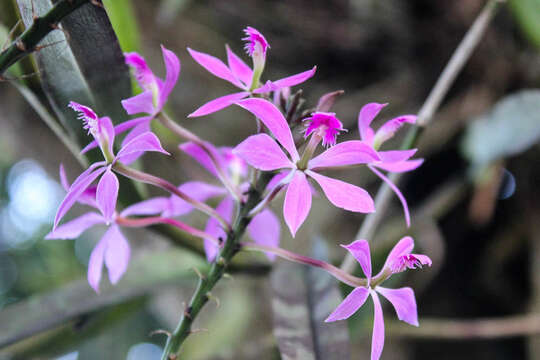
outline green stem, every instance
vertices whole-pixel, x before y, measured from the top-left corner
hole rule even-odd
[[[178,324],[177,327],[168,339],[161,357],[162,360],[169,360],[178,359],[178,354],[182,344],[190,334],[193,321],[207,302],[211,291],[224,274],[228,265],[232,259],[240,250],[239,241],[251,219],[248,215],[251,209],[257,205],[261,200],[262,194],[267,184],[271,179],[272,173],[266,173],[261,175],[256,187],[250,189],[247,201],[245,203],[241,203],[238,214],[230,232],[228,234],[225,244],[212,265],[207,275],[199,279],[198,286]]]
[[[89,0],[60,0],[54,5],[52,9],[42,16],[35,18],[31,26],[26,29],[19,37],[12,42],[10,46],[0,53],[0,76],[12,65],[35,50],[40,41],[50,32],[55,29],[60,21],[65,17],[84,4],[89,2]]]

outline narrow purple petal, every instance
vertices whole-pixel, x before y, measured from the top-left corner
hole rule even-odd
[[[188,51],[195,61],[205,68],[208,71],[215,76],[225,80],[242,89],[244,89],[243,85],[237,79],[232,72],[222,61],[215,57],[204,53],[193,50],[188,47]]]
[[[309,170],[305,173],[313,178],[321,187],[330,202],[336,206],[351,211],[356,212],[369,213],[375,211],[373,200],[369,194],[363,189],[354,185],[338,180],[327,177]]]
[[[93,149],[99,146],[96,140],[94,140],[87,145],[81,150],[80,154],[84,154]]]
[[[198,145],[192,142],[187,142],[179,145],[179,149],[189,155],[212,174],[217,177],[218,176],[216,168],[212,160],[206,151]],[[215,158],[217,158],[219,163],[223,166],[226,164],[219,151],[219,150],[209,143],[206,143],[207,147],[213,152]]]
[[[312,197],[309,184],[304,173],[300,171],[297,171],[294,176],[291,182],[289,183],[285,197],[283,209],[285,221],[293,237],[294,237],[299,227],[303,224],[309,213],[311,207]]]
[[[177,56],[171,51],[167,49],[162,45],[161,47],[163,58],[165,64],[166,70],[166,75],[165,80],[162,85],[160,89],[159,96],[159,109],[163,108],[168,98],[178,79],[180,72],[181,67],[180,62]]]
[[[308,164],[308,169],[314,169],[344,166],[371,163],[380,159],[376,151],[372,147],[361,141],[357,140],[343,142],[329,148],[321,154],[310,160]]]
[[[392,249],[387,258],[384,264],[382,271],[396,261],[400,257],[411,253],[414,247],[414,240],[410,236],[406,236],[401,239]]]
[[[129,206],[122,211],[120,215],[123,217],[138,215],[153,215],[160,214],[169,209],[170,205],[170,199],[167,197],[156,197],[150,199],[139,202]]]
[[[155,108],[153,102],[153,92],[150,90],[146,90],[139,94],[129,98],[121,101],[122,106],[126,110],[127,114],[132,115],[140,113],[153,114],[155,113]]]
[[[124,54],[125,63],[133,69],[134,75],[137,81],[141,88],[146,89],[153,86],[156,82],[156,78],[151,70],[148,66],[144,58],[139,54],[135,52],[125,53]]]
[[[360,134],[362,140],[371,145],[373,139],[374,133],[370,126],[371,123],[381,110],[381,109],[388,104],[368,103],[360,110],[358,118],[358,125]]]
[[[77,202],[97,208],[97,205],[95,200],[96,196],[96,187],[92,185],[85,189],[82,194],[78,197]],[[63,188],[68,192],[70,187],[69,181],[68,181],[63,164],[61,164],[59,171],[60,180]]]
[[[372,272],[371,260],[369,243],[366,240],[362,239],[361,240],[357,240],[348,245],[340,245],[349,251],[359,263],[365,275],[368,280],[368,284],[371,278]]]
[[[266,100],[258,98],[249,98],[238,102],[237,104],[249,111],[262,121],[278,141],[289,153],[293,161],[294,162],[298,161],[299,157],[292,135],[290,128],[285,118],[276,106],[270,102]]]
[[[274,139],[266,134],[258,134],[251,136],[235,147],[233,153],[241,158],[250,165],[260,170],[267,171],[285,168],[294,168],[294,164],[288,159]]]
[[[381,163],[391,163],[404,161],[410,159],[417,151],[417,149],[411,149],[407,150],[398,150],[382,151],[378,151],[378,155],[380,158]]]
[[[78,238],[81,234],[89,228],[99,223],[105,223],[105,219],[100,215],[94,212],[90,212],[85,214],[66,223],[57,227],[57,228],[45,236],[45,240],[54,239],[74,239]]]
[[[413,159],[415,160],[410,160],[392,163],[377,163],[373,165],[384,170],[391,172],[406,172],[414,170],[420,166],[421,166],[424,160],[422,159]]]
[[[225,220],[229,222],[231,221],[234,207],[234,203],[231,197],[225,197],[217,207],[216,210]],[[218,239],[221,238],[224,240],[226,239],[226,234],[219,223],[215,218],[210,218],[207,223],[205,230],[206,233]],[[208,262],[211,262],[215,259],[220,249],[209,239],[204,239],[204,247]]]
[[[362,287],[358,287],[354,289],[349,294],[341,303],[328,317],[324,322],[331,322],[340,320],[344,320],[348,318],[356,312],[365,302],[369,294],[369,289]]]
[[[88,267],[87,279],[90,285],[96,293],[99,293],[99,285],[101,278],[104,260],[106,248],[107,248],[107,240],[105,236],[103,236],[93,249],[90,256]]]
[[[237,78],[241,81],[248,87],[252,80],[253,73],[252,69],[231,50],[227,44],[226,48],[229,68]]]
[[[104,118],[100,118],[101,123],[101,127],[104,135],[106,136],[108,145],[108,150],[109,154],[113,154],[114,153],[113,149],[115,138],[115,132],[113,124],[110,118],[108,117],[102,117]]]
[[[132,140],[140,135],[151,131],[149,122],[141,122],[141,123],[132,128],[122,141],[121,147],[122,148]],[[136,161],[138,158],[144,154],[144,151],[136,151],[138,152],[133,152],[129,154],[122,156],[122,161],[125,165],[129,165]]]
[[[374,136],[375,142],[379,144],[379,145],[383,143],[387,140],[393,137],[395,133],[403,124],[407,123],[414,124],[417,117],[414,115],[405,115],[390,120],[385,123],[377,130]]]
[[[405,198],[397,186],[384,175],[373,167],[369,166],[370,170],[372,171],[388,185],[396,195],[400,201],[402,205],[404,213],[406,223],[407,227],[410,227],[410,215],[408,206],[407,202]]]
[[[54,225],[53,229],[55,229],[62,218],[67,212],[74,204],[80,196],[97,177],[103,173],[107,169],[102,167],[94,171],[89,173],[82,173],[72,185],[69,190],[64,199],[60,205],[54,220]],[[81,178],[82,174],[85,177]]]
[[[130,257],[130,248],[127,240],[123,235],[117,225],[113,224],[104,235],[103,238],[107,243],[105,253],[105,263],[107,267],[111,284],[116,284],[125,272],[127,269]]]
[[[153,118],[152,116],[145,116],[133,119],[121,123],[115,126],[115,134],[118,135],[142,123],[146,123],[150,124],[150,123]]]
[[[223,195],[227,193],[227,190],[222,187],[216,186],[202,182],[196,181],[191,181],[183,184],[178,187],[179,190],[197,200],[203,202],[207,201],[208,199]],[[170,197],[170,209],[162,215],[164,216],[175,217],[184,215],[193,210],[193,206],[180,198],[174,195]]]
[[[123,157],[129,154],[140,152],[153,151],[163,153],[167,155],[171,155],[163,149],[159,140],[156,135],[151,132],[146,132],[136,137],[124,146],[122,148],[118,153],[116,157],[117,161],[122,161]]]
[[[254,90],[253,92],[258,94],[263,93],[267,93],[272,91],[276,91],[282,88],[295,86],[304,82],[309,79],[315,74],[316,70],[316,65],[312,69],[284,78],[274,81],[267,81],[263,86],[259,88]]]
[[[198,117],[210,114],[216,112],[237,102],[237,101],[249,96],[250,92],[238,92],[240,93],[235,93],[223,96],[206,103],[187,116],[190,117]]]
[[[382,353],[384,345],[385,336],[384,321],[382,309],[379,298],[375,291],[371,290],[370,293],[373,301],[374,307],[374,322],[372,338],[371,360],[378,360]]]
[[[65,169],[62,163],[61,163],[59,167],[59,173],[60,181],[62,186],[66,192],[69,190],[70,186],[66,176]]]
[[[116,206],[118,194],[119,186],[119,182],[116,176],[109,167],[108,167],[98,183],[96,194],[96,198],[98,206],[104,217],[107,222],[112,221]]]
[[[256,243],[269,246],[275,247],[279,246],[280,238],[280,222],[274,213],[270,209],[266,209],[254,216],[247,229],[250,236]],[[266,255],[271,261],[275,260],[276,255],[271,253],[266,253]]]
[[[391,289],[378,286],[376,287],[376,291],[385,297],[389,301],[391,302],[395,310],[399,320],[401,320],[413,326],[419,326],[418,319],[416,302],[414,292],[410,287],[406,287],[397,289]]]
[[[280,172],[273,177],[272,178],[268,183],[267,187],[265,188],[268,190],[272,189],[282,181],[290,172],[290,170],[287,170]]]

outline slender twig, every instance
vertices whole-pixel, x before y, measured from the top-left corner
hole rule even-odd
[[[240,249],[240,247],[238,243],[251,219],[248,215],[251,209],[261,201],[263,191],[271,177],[272,173],[266,173],[261,175],[257,185],[251,188],[246,203],[241,203],[238,210],[238,214],[232,227],[232,230],[228,232],[226,242],[213,263],[208,273],[204,278],[200,278],[196,290],[189,303],[176,328],[172,334],[168,339],[162,354],[162,360],[166,360],[177,359],[181,346],[185,340],[190,334],[193,321],[209,299],[209,294],[217,283],[223,276],[230,262]]]
[[[419,319],[420,327],[416,327],[404,326],[396,321],[391,321],[386,325],[389,336],[395,336],[426,339],[467,340],[480,339],[490,339],[540,334],[540,314],[528,314],[524,315],[510,316],[505,317],[484,319],[463,320],[427,319],[429,318]]]
[[[504,0],[489,0],[453,54],[421,108],[418,114],[417,124],[411,128],[402,145],[402,149],[408,149],[414,146],[417,142],[423,129],[428,125],[454,81],[478,44],[495,14],[499,4]],[[376,212],[368,215],[362,224],[356,236],[357,239],[366,239],[371,240],[376,228],[382,219],[389,204],[392,194],[390,187],[384,182],[380,187],[375,198],[375,204]],[[356,263],[352,255],[348,254],[342,264],[340,268],[350,273],[354,270]],[[396,185],[402,177],[402,173],[394,173],[389,176],[389,180]]]
[[[56,29],[59,22],[65,17],[84,4],[90,2],[89,0],[59,0],[44,16],[35,17],[33,23],[16,39],[5,50],[0,53],[0,76],[12,65],[35,50],[40,41],[50,32]]]

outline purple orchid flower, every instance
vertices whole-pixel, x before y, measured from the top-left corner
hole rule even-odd
[[[404,172],[411,171],[419,167],[423,163],[423,159],[410,159],[417,151],[417,149],[401,150],[379,151],[380,146],[387,140],[393,137],[396,131],[405,123],[414,124],[417,117],[414,115],[405,115],[397,117],[386,122],[376,131],[371,128],[370,124],[386,104],[372,103],[368,103],[360,110],[358,118],[358,126],[361,139],[375,150],[380,158],[367,166],[380,178],[390,186],[401,202],[404,212],[406,223],[409,228],[410,224],[410,215],[407,203],[405,198],[399,189],[384,175],[377,170],[377,168],[391,172]]]
[[[160,214],[164,217],[175,217],[185,215],[193,210],[192,206],[175,195],[168,197],[157,197],[138,203],[123,210],[123,215],[147,215]],[[232,219],[235,201],[226,188],[222,186],[217,186],[203,182],[193,181],[180,185],[179,189],[197,200],[203,202],[220,196],[221,200],[215,210],[226,220],[230,222]],[[248,169],[246,163],[232,152],[232,148],[226,147],[217,148],[207,142],[206,147],[211,150],[218,161],[220,167],[225,170],[225,174],[231,184],[238,188],[240,193],[244,193],[249,187],[247,180]],[[280,224],[278,219],[270,209],[265,209],[253,217],[247,228],[249,236],[257,243],[274,247],[278,246],[280,241]],[[193,158],[214,176],[218,177],[216,166],[206,151],[197,144],[189,142],[180,145],[180,149]],[[204,232],[215,238],[225,239],[227,235],[220,225],[214,218],[210,218],[207,222]],[[218,253],[219,249],[214,242],[207,238],[204,242],[205,253],[209,262],[213,261]],[[275,259],[275,254],[267,253],[267,257],[271,260]]]
[[[109,179],[100,181],[97,187],[92,185],[83,190],[80,195],[75,201],[92,207],[101,212],[89,212],[64,224],[57,227],[47,235],[44,239],[76,239],[86,230],[98,224],[106,224],[109,228],[93,249],[89,261],[87,278],[89,283],[94,290],[98,292],[104,263],[108,270],[110,282],[115,285],[126,271],[130,257],[130,248],[127,240],[122,234],[116,221],[115,206],[118,193],[118,181],[112,172],[104,174],[103,178],[107,177]],[[65,190],[69,192],[73,185],[69,186],[63,166],[60,165],[60,179]],[[109,198],[104,204],[103,197]]]
[[[372,198],[364,189],[348,183],[321,175],[318,171],[327,168],[333,168],[345,165],[365,164],[381,160],[373,148],[361,141],[347,141],[331,147],[321,154],[311,159],[316,146],[324,138],[327,144],[334,143],[338,132],[343,130],[341,123],[332,113],[314,113],[310,119],[311,123],[318,126],[308,126],[307,131],[312,136],[301,159],[294,143],[292,134],[286,120],[276,106],[266,100],[255,98],[238,101],[238,105],[246,109],[258,117],[274,136],[277,142],[267,134],[258,134],[249,137],[236,147],[233,152],[255,168],[265,171],[288,169],[290,173],[281,182],[287,186],[284,204],[284,217],[293,237],[310,212],[312,195],[307,178],[309,177],[319,184],[329,201],[336,206],[354,212],[370,213],[375,210]],[[282,150],[278,143],[284,148],[287,153]]]
[[[243,61],[227,46],[226,47],[228,66],[216,57],[187,48],[194,60],[215,76],[225,80],[242,90],[241,92],[226,95],[213,100],[203,105],[187,117],[197,117],[213,113],[229,106],[244,98],[248,97],[252,94],[261,94],[279,91],[280,89],[294,86],[303,83],[315,74],[316,67],[298,74],[283,78],[276,81],[268,81],[262,86],[258,83],[263,70],[266,57],[267,50],[270,46],[262,34],[252,27],[248,27],[244,30],[247,36],[243,39],[246,43],[245,47],[248,54],[253,60],[253,70]]]
[[[413,290],[409,287],[394,289],[385,288],[377,285],[392,275],[410,269],[420,268],[424,265],[431,266],[432,262],[429,256],[411,253],[415,243],[411,237],[403,237],[394,247],[389,254],[380,273],[372,278],[371,258],[369,244],[366,240],[357,240],[348,245],[341,245],[346,249],[356,258],[368,280],[368,287],[356,287],[329,316],[324,322],[330,322],[347,319],[357,311],[365,302],[370,295],[374,304],[374,322],[372,338],[371,360],[379,360],[384,344],[384,323],[382,309],[378,294],[386,298],[393,306],[399,319],[414,326],[418,326],[417,306]]]
[[[101,176],[96,188],[96,203],[104,218],[107,222],[111,222],[116,204],[119,186],[118,179],[111,169],[115,162],[122,162],[127,158],[132,158],[148,151],[154,151],[169,154],[162,147],[158,138],[152,132],[146,132],[137,136],[123,146],[115,156],[113,152],[113,146],[115,135],[111,120],[107,117],[99,118],[91,108],[71,101],[69,106],[79,113],[79,118],[85,122],[84,126],[95,139],[103,152],[105,161],[95,162],[77,178],[70,186],[64,199],[60,205],[54,220],[54,230],[62,218],[75,203],[81,198],[86,198],[86,192],[97,178]]]
[[[144,116],[129,120],[115,126],[114,130],[115,136],[131,129],[122,142],[123,146],[139,135],[150,131],[150,124],[157,114],[161,112],[167,100],[179,77],[181,66],[179,59],[173,52],[161,46],[162,54],[166,69],[166,75],[164,80],[156,76],[147,64],[144,58],[139,53],[133,52],[124,54],[126,64],[130,66],[139,85],[143,89],[142,93],[122,101],[122,105],[129,115],[142,114],[146,114]],[[96,147],[97,143],[94,141],[85,147],[82,152],[82,154]],[[137,156],[132,156],[124,158],[124,163],[129,164],[135,160]]]

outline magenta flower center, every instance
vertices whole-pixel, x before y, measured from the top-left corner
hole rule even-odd
[[[251,27],[247,27],[244,31],[247,36],[242,39],[246,42],[245,49],[249,56],[253,56],[255,52],[265,55],[268,48],[270,47],[264,36],[260,32],[255,29]]]
[[[405,271],[407,269],[411,269],[422,268],[422,263],[419,258],[418,258],[413,254],[407,254],[401,256],[391,265],[391,269],[392,273],[397,273]]]
[[[345,131],[341,122],[335,115],[335,113],[315,112],[317,113],[313,113],[311,117],[304,121],[309,122],[305,131],[305,138],[312,134],[314,134],[322,139],[323,146],[328,146],[335,145],[337,140],[337,136],[340,131]]]
[[[99,118],[95,112],[91,109],[85,106],[74,102],[70,102],[68,106],[74,110],[78,112],[78,119],[83,121],[84,125],[83,126],[84,129],[88,130],[88,134],[92,134],[94,137],[98,136],[101,132],[101,128]]]

